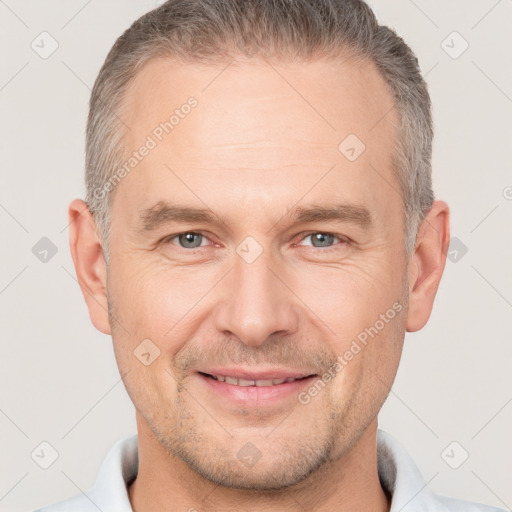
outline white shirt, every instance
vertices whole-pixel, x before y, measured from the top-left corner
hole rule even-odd
[[[425,481],[404,447],[386,432],[379,429],[377,439],[378,470],[381,484],[392,495],[391,512],[505,512],[504,510],[480,504],[437,496],[427,488]],[[103,462],[96,480],[92,488],[86,492],[50,506],[42,508],[35,512],[104,512],[132,512],[127,490],[128,486],[136,477],[138,469],[138,451],[137,434],[117,442],[110,450]]]

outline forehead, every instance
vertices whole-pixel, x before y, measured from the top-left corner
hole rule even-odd
[[[286,203],[288,191],[290,200],[297,201],[299,191],[304,191],[334,167],[336,171],[320,181],[309,194],[337,196],[358,194],[357,201],[370,203],[396,193],[397,186],[386,191],[383,182],[394,183],[392,163],[397,121],[392,98],[385,83],[372,62],[347,59],[281,64],[258,61],[237,61],[214,65],[186,64],[158,57],[145,65],[128,90],[124,102],[123,119],[130,128],[125,137],[127,157],[151,139],[155,145],[116,190],[116,196],[138,208],[147,208],[176,192],[177,178],[186,186],[189,199],[199,205],[198,199],[204,194],[221,204],[224,194],[235,195],[241,201],[258,201],[263,208],[276,200]],[[196,102],[194,108],[185,107],[192,99]]]
[[[183,63],[168,59],[158,58],[149,61],[141,70],[127,92],[124,103],[125,119],[130,127],[129,139],[150,133],[157,124],[166,120],[193,95],[199,103],[191,119],[172,134],[175,144],[182,142],[178,133],[184,131],[203,147],[215,147],[215,143],[228,139],[234,144],[248,142],[247,138],[253,132],[266,136],[262,143],[267,144],[273,140],[286,143],[288,139],[282,141],[282,135],[304,136],[307,142],[333,145],[349,131],[369,143],[381,137],[383,132],[390,134],[395,112],[388,112],[394,104],[385,83],[372,62],[352,59],[328,60],[284,64],[259,61],[233,61],[216,65]],[[375,130],[377,122],[380,129]]]

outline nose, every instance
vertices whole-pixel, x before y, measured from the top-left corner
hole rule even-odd
[[[256,347],[265,344],[271,335],[280,334],[290,334],[297,331],[299,318],[298,311],[298,299],[286,283],[284,274],[264,251],[256,260],[249,264],[236,254],[234,267],[223,282],[223,295],[225,299],[217,306],[215,319],[217,330],[225,335],[230,334],[236,336],[244,345]]]

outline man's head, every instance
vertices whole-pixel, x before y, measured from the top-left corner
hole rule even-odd
[[[431,181],[432,122],[427,87],[418,67],[418,61],[408,46],[388,27],[379,25],[371,9],[361,0],[286,1],[268,2],[228,0],[168,2],[137,20],[116,42],[99,73],[91,97],[87,134],[86,168],[87,202],[100,230],[105,252],[108,258],[109,210],[122,169],[131,157],[122,141],[130,129],[123,116],[128,92],[133,81],[148,61],[157,57],[168,57],[184,62],[217,65],[219,69],[241,58],[262,59],[284,63],[301,63],[323,59],[342,62],[349,58],[357,62],[373,62],[386,83],[390,94],[386,116],[393,110],[396,115],[396,123],[393,156],[393,169],[396,179],[395,185],[403,200],[406,235],[404,239],[408,252],[412,251],[418,226],[434,200]]]
[[[418,330],[427,322],[444,265],[443,249],[448,239],[448,210],[444,203],[432,201],[430,170],[431,126],[428,95],[413,54],[393,32],[378,25],[368,7],[360,2],[244,2],[224,1],[171,1],[140,19],[117,41],[101,71],[93,91],[88,129],[87,174],[89,212],[79,200],[71,204],[73,258],[94,325],[112,337],[119,369],[138,414],[138,431],[155,437],[161,447],[205,478],[228,487],[267,490],[293,485],[347,455],[373,424],[392,384],[400,358],[405,330]],[[108,267],[103,257],[108,242]],[[417,237],[415,229],[426,214]],[[279,384],[285,378],[302,379]]]

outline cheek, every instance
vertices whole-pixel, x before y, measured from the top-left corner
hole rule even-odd
[[[186,313],[188,301],[173,284],[180,283],[183,279],[172,279],[168,272],[150,265],[134,265],[128,257],[112,265],[113,271],[109,280],[109,296],[112,306],[112,313],[118,321],[117,327],[112,329],[112,336],[116,360],[127,391],[132,401],[145,418],[154,419],[154,414],[168,414],[167,410],[162,409],[162,404],[168,403],[170,408],[177,395],[178,385],[170,370],[169,359],[179,348],[179,344],[175,342],[176,336],[172,336],[169,332]],[[188,340],[188,335],[181,334],[179,339]]]
[[[388,320],[388,324],[379,318],[371,323],[348,341],[345,341],[337,347],[343,346],[343,351],[338,360],[338,374],[331,392],[333,404],[346,404],[346,410],[350,410],[354,414],[354,419],[359,418],[355,423],[362,423],[368,418],[372,418],[377,414],[388,395],[397,371],[404,338],[404,309],[395,314],[401,303],[395,303],[395,309],[389,308],[383,316]]]
[[[125,382],[129,395],[141,411],[150,411],[152,407],[164,402],[171,403],[177,395],[178,384],[175,379],[172,363],[176,354],[192,339],[208,313],[205,309],[205,296],[219,278],[193,268],[171,269],[168,264],[162,263],[129,264],[129,258],[125,258],[121,264],[112,267],[116,269],[109,283],[109,294],[112,298],[114,308],[113,312],[121,326],[112,329],[112,336],[116,358],[121,374],[129,372]]]
[[[379,315],[383,314],[401,299],[401,279],[394,269],[383,268],[383,261],[366,261],[364,266],[350,262],[334,267],[312,265],[299,276],[299,269],[294,269],[294,275],[288,274],[287,281],[300,298],[304,306],[305,313],[310,321],[318,326],[332,342],[334,351],[339,354],[347,350],[347,345],[362,332],[379,320]]]
[[[127,257],[116,269],[109,287],[109,293],[115,302],[117,311],[133,338],[150,337],[160,340],[167,337],[200,302],[215,281],[215,277],[210,270],[202,271],[192,267],[182,268],[174,268],[164,262],[132,261]]]
[[[369,404],[379,404],[387,395],[398,365],[405,328],[406,306],[402,295],[401,274],[395,269],[383,267],[383,260],[379,259],[363,267],[352,264],[336,268],[317,267],[309,272],[307,277],[296,283],[299,297],[307,297],[307,308],[315,314],[308,313],[311,322],[316,322],[331,350],[339,358],[333,371],[336,375],[332,392],[335,403],[346,403],[353,399]],[[322,287],[318,283],[328,283]]]
[[[219,264],[195,265],[176,267],[163,258],[150,261],[143,255],[134,254],[116,258],[111,267],[114,271],[109,276],[109,295],[115,307],[115,315],[124,328],[116,330],[126,350],[131,353],[143,340],[148,338],[156,343],[162,351],[175,352],[192,336],[199,320],[204,321],[215,307],[217,293],[229,297],[221,281],[229,266]],[[387,254],[375,252],[375,256],[356,256],[335,266],[304,262],[298,265],[284,265],[279,271],[290,290],[289,295],[282,298],[301,310],[301,315],[307,323],[314,325],[330,345],[331,352],[343,355],[352,341],[366,328],[370,327],[400,296],[400,278],[396,264],[386,263],[390,258]]]

